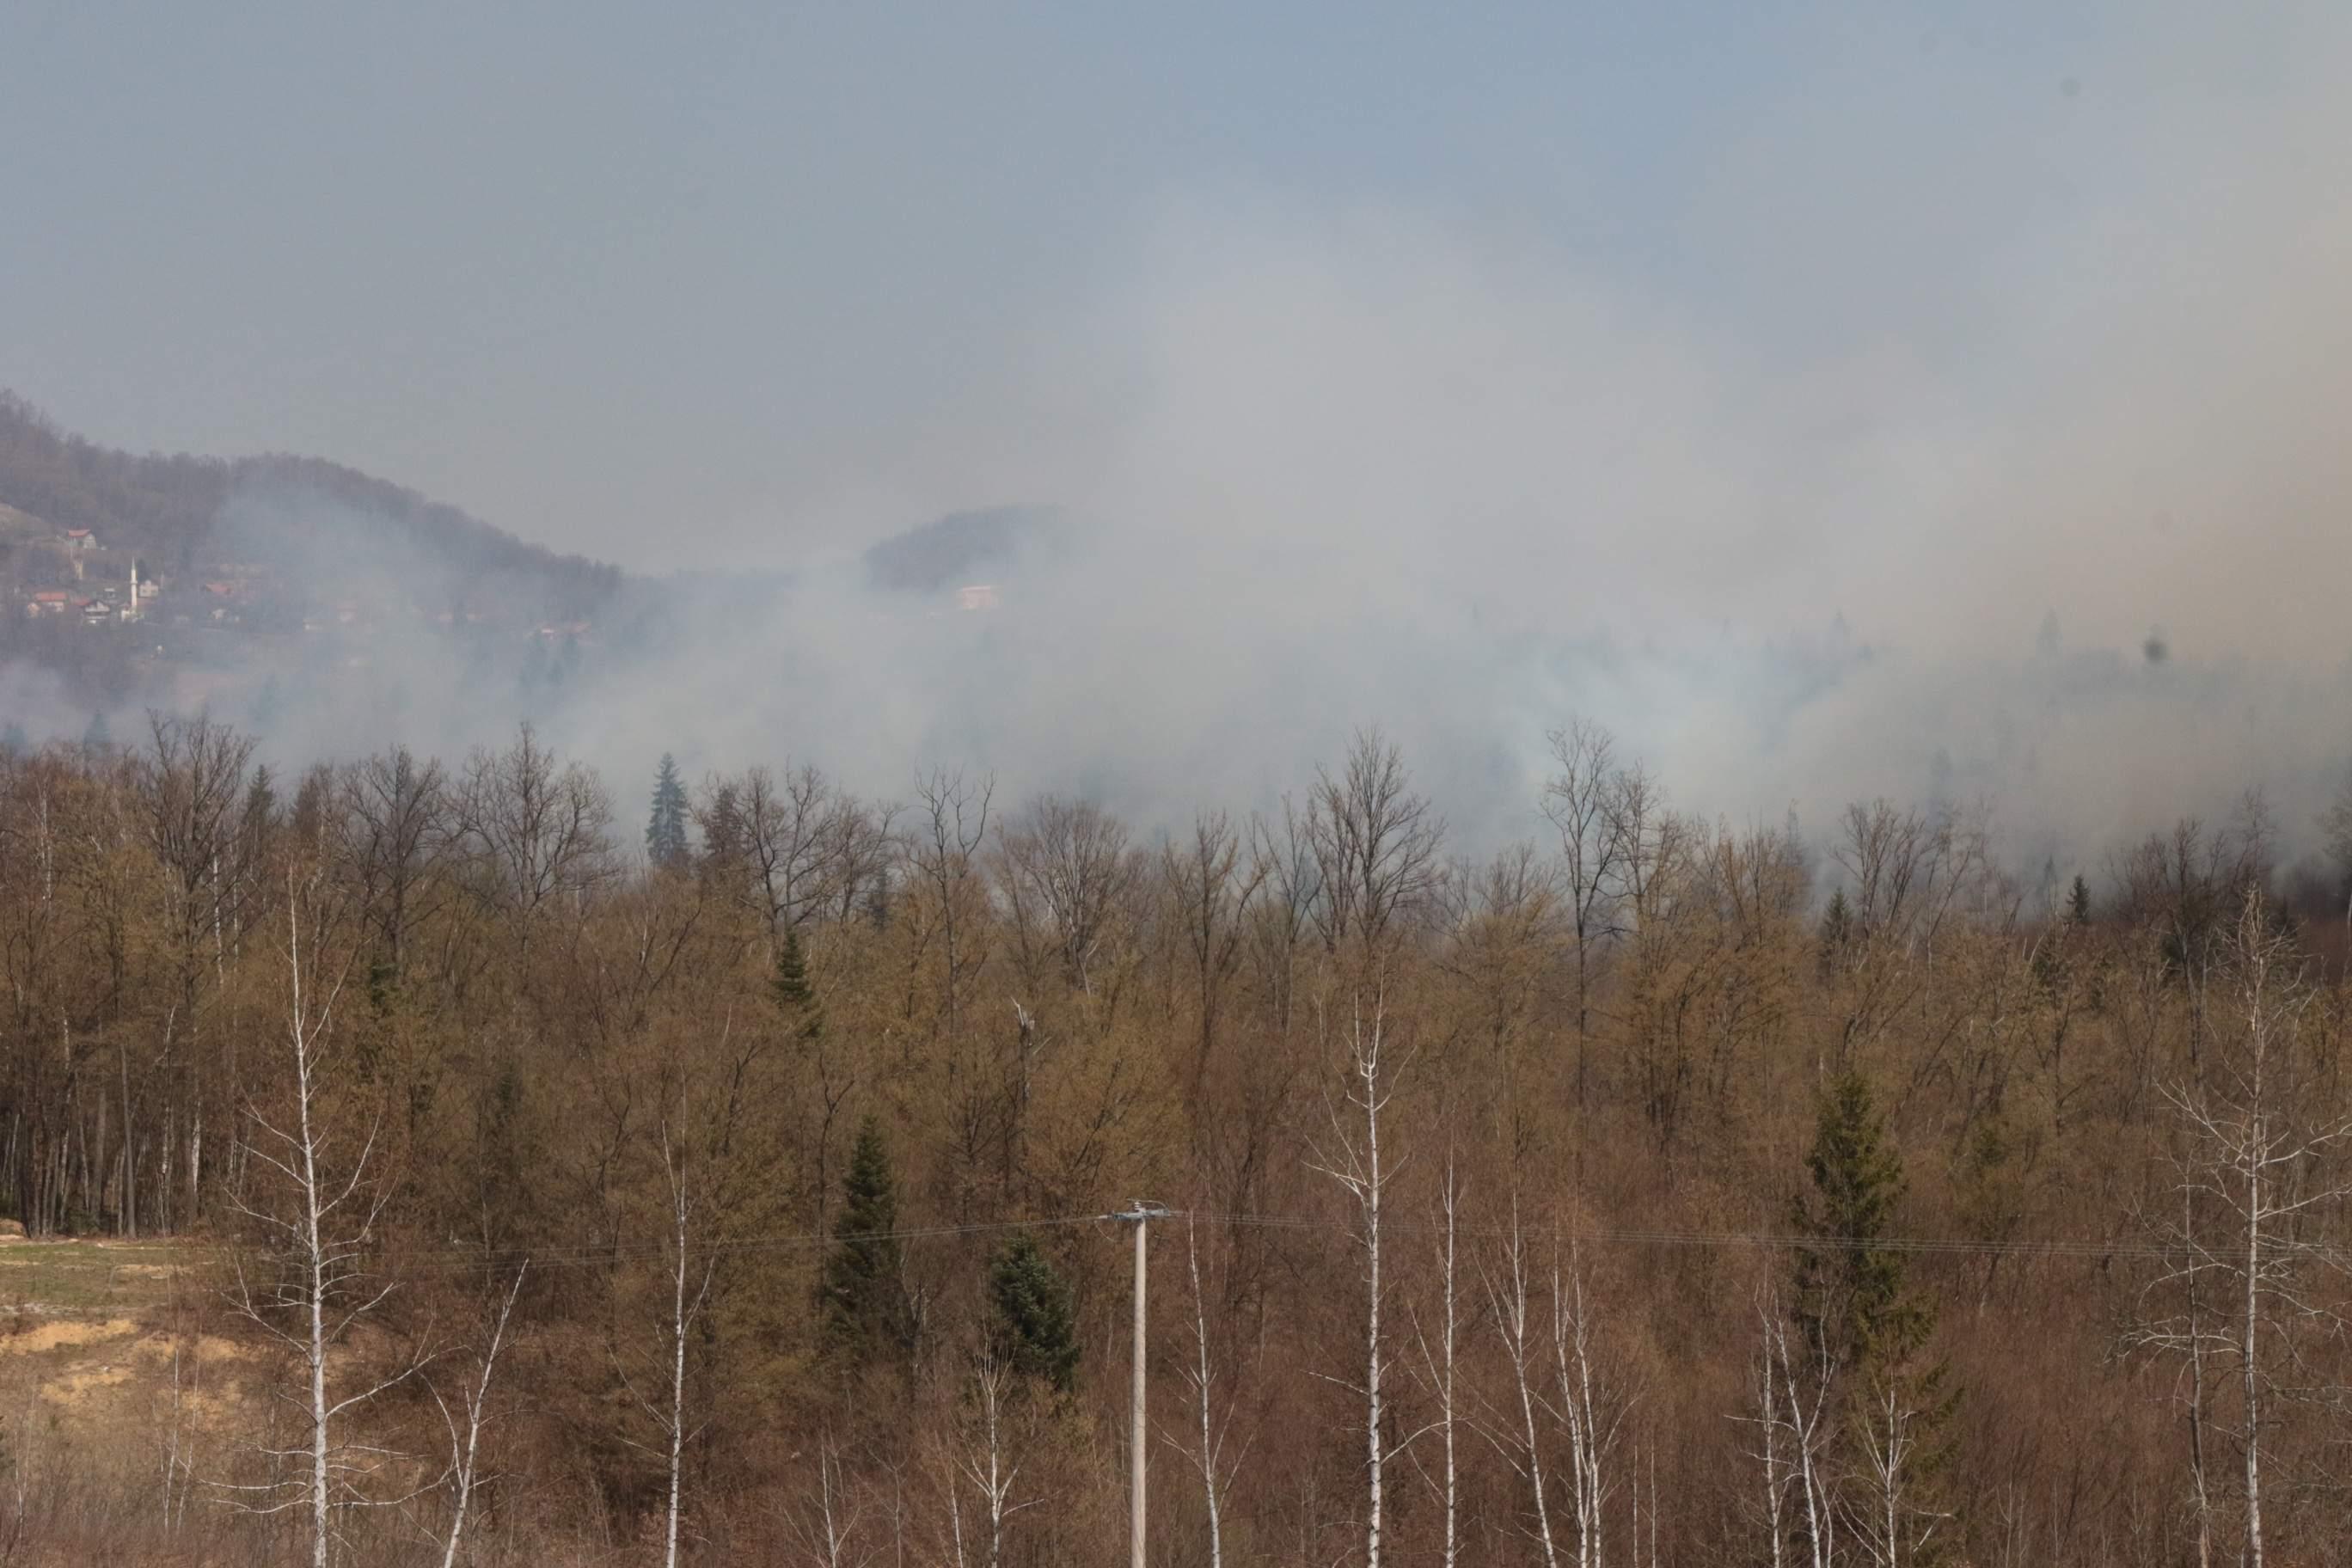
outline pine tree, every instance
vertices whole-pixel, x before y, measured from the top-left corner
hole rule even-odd
[[[1842,888],[1834,891],[1822,921],[1820,932],[1820,971],[1824,980],[1833,973],[1843,960],[1843,952],[1853,934],[1853,921],[1848,902]]]
[[[82,738],[81,745],[87,750],[97,751],[107,749],[112,744],[110,730],[103,711],[95,712]]]
[[[1805,1242],[1797,1254],[1796,1309],[1809,1345],[1837,1366],[1858,1367],[1902,1358],[1923,1343],[1933,1326],[1932,1311],[1906,1289],[1906,1258],[1885,1246],[1907,1186],[1899,1154],[1890,1145],[1865,1079],[1850,1070],[1833,1079],[1821,1107],[1815,1139],[1806,1163],[1811,1185],[1792,1204],[1793,1226]]]
[[[1884,1410],[1900,1411],[1912,1449],[1905,1468],[1903,1510],[1911,1521],[1948,1518],[1942,1484],[1952,1456],[1951,1421],[1959,1395],[1947,1387],[1948,1366],[1928,1352],[1937,1320],[1933,1301],[1909,1289],[1906,1255],[1888,1246],[1907,1185],[1899,1152],[1893,1147],[1864,1078],[1851,1070],[1833,1080],[1822,1102],[1814,1142],[1806,1161],[1810,1187],[1792,1202],[1792,1221],[1801,1240],[1796,1257],[1795,1317],[1814,1364],[1825,1367],[1843,1391],[1847,1472],[1859,1476],[1869,1468],[1864,1458]],[[1920,1568],[1942,1558],[1957,1531],[1926,1531],[1934,1549],[1902,1553]]]
[[[803,955],[794,929],[788,925],[779,944],[772,989],[779,1006],[789,1018],[799,1020],[801,1037],[812,1039],[823,1031],[823,1017],[806,970]]]
[[[2078,873],[2074,879],[2069,899],[2068,921],[2078,928],[2091,924],[2093,911],[2091,895],[2085,878]]]
[[[673,870],[685,868],[690,856],[687,830],[688,806],[687,795],[673,756],[666,752],[660,761],[646,837],[648,858],[658,868]]]
[[[722,889],[740,886],[745,868],[745,827],[737,791],[731,784],[721,783],[714,792],[709,810],[701,823],[703,844],[701,864],[704,875]]]
[[[20,721],[11,720],[0,732],[0,753],[11,757],[20,757],[29,754],[32,748],[29,737]]]
[[[1041,1380],[1065,1394],[1073,1389],[1080,1352],[1070,1290],[1031,1237],[1021,1235],[1011,1240],[992,1263],[989,1291],[995,1320],[993,1334],[998,1352],[1017,1373]]]
[[[820,1288],[820,1303],[828,1340],[841,1353],[866,1362],[911,1348],[912,1324],[903,1281],[901,1247],[894,1234],[897,1219],[895,1179],[879,1121],[869,1114],[861,1123],[844,1183],[845,1205]]]

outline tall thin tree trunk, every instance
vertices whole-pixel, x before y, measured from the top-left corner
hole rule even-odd
[[[1367,1568],[1380,1568],[1382,1543],[1384,1458],[1381,1430],[1382,1406],[1381,1336],[1381,1173],[1379,1139],[1381,1098],[1377,1082],[1380,1022],[1375,1018],[1375,1043],[1367,1062],[1365,1100],[1368,1178],[1366,1184],[1366,1244],[1369,1284],[1367,1330],[1367,1450],[1368,1476]]]
[[[122,1134],[123,1185],[119,1230],[126,1239],[135,1239],[138,1234],[136,1209],[135,1149],[127,1064],[127,1042],[118,1041],[118,1058],[122,1109]]]
[[[1449,1149],[1444,1194],[1444,1322],[1442,1342],[1441,1415],[1444,1453],[1444,1503],[1443,1568],[1455,1568],[1458,1552],[1458,1482],[1455,1412],[1455,1373],[1458,1320],[1456,1306],[1456,1247],[1458,1194],[1453,1154]]]
[[[452,1481],[454,1486],[453,1518],[442,1561],[442,1568],[455,1568],[478,1477],[478,1441],[490,1383],[512,1308],[529,1266],[527,1258],[519,1268],[503,1302],[485,1353],[480,1378],[467,1398],[467,1426],[461,1451],[453,1441]]]
[[[2260,1110],[2254,1116],[2252,1151],[2246,1162],[2247,1203],[2241,1359],[2244,1408],[2245,1542],[2248,1568],[2263,1568],[2263,1555],[2260,1476],[2262,1423],[2257,1345],[2262,1272],[2262,1152],[2269,1148]],[[2259,1058],[2256,1066],[2255,1094],[2261,1095]]]
[[[2190,1376],[2190,1400],[2189,1416],[2192,1482],[2197,1515],[2199,1568],[2211,1568],[2211,1506],[2206,1452],[2206,1387],[2202,1321],[2198,1289],[2199,1272],[2192,1262],[2187,1276],[2189,1315],[2188,1338]],[[2183,1237],[2191,1236],[2190,1195],[2183,1189]]]
[[[1197,1256],[1194,1218],[1186,1215],[1187,1258],[1194,1302],[1197,1363],[1195,1377],[1199,1414],[1201,1468],[1204,1489],[1210,1546],[1210,1568],[1223,1568],[1222,1543],[1222,1516],[1218,1468],[1220,1446],[1213,1436],[1212,1403],[1213,1375],[1208,1343],[1204,1298]]]
[[[669,1416],[668,1496],[666,1526],[666,1568],[677,1568],[680,1509],[685,1368],[688,1321],[686,1289],[688,1266],[688,1211],[682,1183],[674,1187],[676,1250],[674,1284],[672,1397]]]
[[[303,1268],[308,1280],[308,1361],[311,1431],[310,1510],[312,1518],[312,1558],[314,1568],[328,1568],[330,1543],[330,1419],[326,1385],[326,1329],[322,1306],[327,1282],[320,1229],[320,1203],[316,1164],[316,1142],[311,1117],[311,1064],[305,1023],[298,904],[289,900],[289,948],[292,993],[292,1038],[296,1080],[304,1247]]]

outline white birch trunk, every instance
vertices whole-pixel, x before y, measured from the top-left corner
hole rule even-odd
[[[464,1406],[467,1420],[461,1448],[451,1421],[453,1515],[442,1559],[443,1568],[455,1568],[478,1476],[478,1447],[489,1387],[510,1314],[529,1265],[527,1259],[520,1268],[504,1299],[485,1351],[479,1380],[466,1393]]]
[[[1348,1084],[1342,1099],[1360,1124],[1351,1128],[1336,1105],[1332,1111],[1334,1148],[1314,1167],[1340,1184],[1359,1205],[1366,1265],[1366,1336],[1362,1393],[1365,1403],[1365,1568],[1381,1568],[1383,1542],[1385,1451],[1381,1436],[1385,1363],[1382,1324],[1381,1209],[1386,1180],[1380,1139],[1382,1114],[1394,1091],[1393,1072],[1383,1061],[1385,1021],[1384,992],[1376,989],[1370,1031],[1365,1028],[1360,995],[1355,1005],[1343,1072]]]

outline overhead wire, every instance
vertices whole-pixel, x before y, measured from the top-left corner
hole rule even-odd
[[[1789,1250],[1864,1250],[1909,1255],[2179,1262],[2209,1255],[2197,1246],[2153,1238],[1822,1236],[1790,1231],[1557,1226],[1456,1226],[1454,1235],[1471,1239],[1545,1241],[1554,1245]],[[506,1270],[524,1264],[537,1269],[625,1265],[671,1258],[677,1248],[667,1236],[640,1241],[572,1244],[549,1247],[376,1249],[370,1252],[371,1272],[421,1274]],[[688,1258],[709,1260],[864,1241],[918,1243],[1116,1222],[1117,1214],[1091,1212],[912,1226],[863,1232],[804,1231],[690,1240],[685,1250]],[[1162,1222],[1184,1220],[1273,1231],[1359,1233],[1359,1222],[1315,1215],[1208,1209],[1171,1209],[1150,1217]],[[1444,1229],[1437,1223],[1390,1217],[1382,1226],[1391,1235],[1430,1236]],[[2312,1247],[2300,1249],[2317,1258],[2352,1263],[2352,1247]]]

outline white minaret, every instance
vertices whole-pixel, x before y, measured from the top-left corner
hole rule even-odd
[[[130,588],[128,600],[122,613],[124,619],[138,619],[140,613],[139,581],[135,554],[130,568]]]

